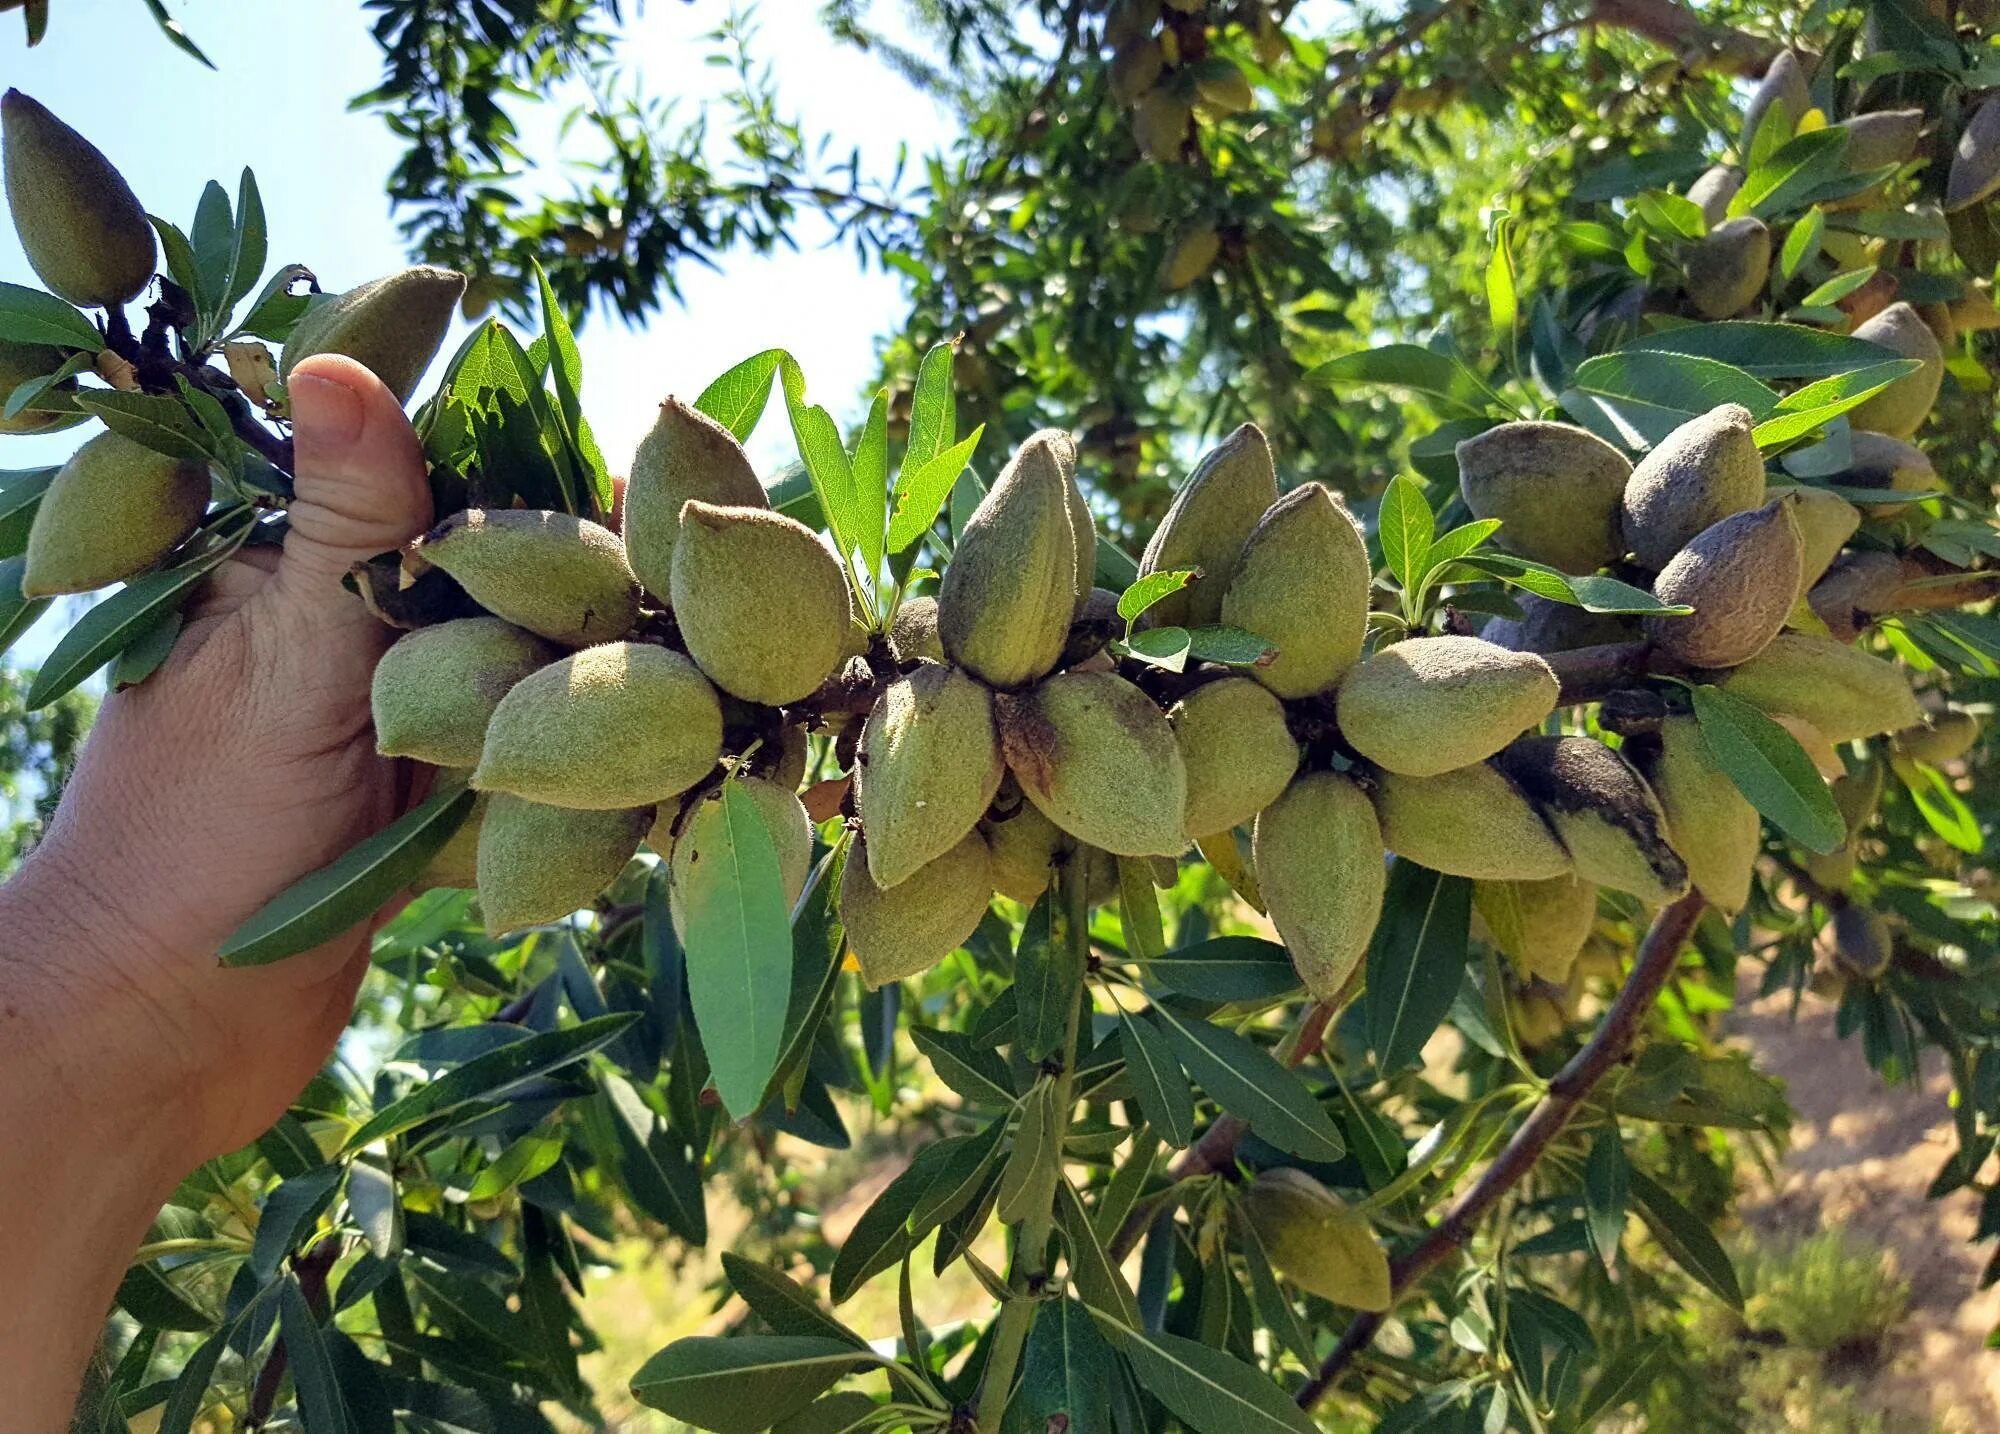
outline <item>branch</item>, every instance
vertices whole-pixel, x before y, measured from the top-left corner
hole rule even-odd
[[[1709,24],[1675,0],[1597,0],[1590,13],[1594,23],[1627,30],[1676,53],[1689,73],[1715,73],[1751,77],[1760,76],[1782,48],[1776,42],[1725,26]]]
[[[1692,892],[1659,913],[1641,945],[1631,973],[1594,1035],[1551,1081],[1545,1097],[1468,1192],[1415,1247],[1391,1263],[1390,1309],[1419,1281],[1463,1246],[1486,1213],[1526,1176],[1604,1074],[1627,1057],[1639,1026],[1674,970],[1681,951],[1706,906],[1702,896]],[[1386,1317],[1386,1311],[1357,1314],[1313,1377],[1295,1395],[1300,1408],[1311,1409],[1327,1394],[1350,1363],[1370,1343]]]

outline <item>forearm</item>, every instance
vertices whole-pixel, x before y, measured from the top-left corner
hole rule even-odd
[[[130,1255],[173,1186],[169,1141],[159,1132],[160,1092],[113,1095],[92,1055],[92,1035],[108,1012],[105,994],[91,988],[94,953],[80,924],[67,918],[55,897],[56,873],[31,867],[0,890],[0,1411],[0,1423],[35,1434],[66,1429],[78,1382]]]

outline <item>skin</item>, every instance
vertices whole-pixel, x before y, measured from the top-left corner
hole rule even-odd
[[[227,934],[280,890],[383,825],[408,804],[413,769],[375,754],[368,707],[372,668],[393,635],[339,586],[350,563],[400,545],[429,526],[431,511],[417,439],[391,393],[352,360],[324,355],[302,362],[289,383],[296,426],[296,498],[282,555],[265,548],[229,562],[209,582],[169,663],[146,684],[108,698],[45,840],[0,896],[0,1128],[7,1150],[31,1159],[0,1158],[0,1404],[11,1429],[66,1429],[79,1377],[128,1260],[166,1196],[198,1164],[254,1141],[319,1069],[346,1023],[368,959],[369,927],[272,967],[223,971],[211,955]]]

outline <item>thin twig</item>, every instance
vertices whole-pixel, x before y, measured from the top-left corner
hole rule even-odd
[[[1463,1247],[1484,1215],[1526,1176],[1581,1103],[1610,1069],[1627,1058],[1641,1023],[1675,969],[1681,951],[1706,906],[1700,894],[1692,892],[1663,910],[1655,919],[1640,948],[1630,975],[1590,1041],[1552,1078],[1546,1095],[1471,1189],[1415,1247],[1391,1263],[1390,1309],[1441,1263]],[[1299,1407],[1310,1410],[1325,1396],[1355,1357],[1368,1346],[1386,1318],[1386,1311],[1358,1314],[1316,1372],[1294,1396]]]

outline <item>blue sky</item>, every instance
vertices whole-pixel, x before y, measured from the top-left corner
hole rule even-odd
[[[348,99],[378,83],[380,60],[359,4],[325,0],[207,0],[169,5],[218,67],[207,71],[156,33],[139,0],[71,0],[55,6],[48,38],[32,52],[24,47],[19,12],[0,15],[0,81],[27,91],[86,134],[120,167],[148,209],[186,227],[204,182],[219,178],[231,192],[244,165],[255,170],[269,221],[272,264],[306,262],[329,289],[345,288],[404,264],[383,190],[400,148],[378,117],[347,112]],[[690,265],[683,273],[684,304],[668,306],[643,333],[595,316],[581,335],[587,412],[613,467],[622,467],[664,395],[692,396],[730,363],[780,344],[798,355],[815,399],[828,404],[845,425],[859,420],[877,338],[902,312],[895,278],[861,270],[850,247],[824,247],[824,230],[807,227],[798,253],[726,256],[718,272]],[[828,40],[813,0],[773,0],[759,8],[756,54],[771,65],[782,106],[811,132],[832,135],[839,153],[858,146],[865,169],[887,173],[901,138],[922,150],[948,138],[947,115],[874,59]],[[708,48],[700,39],[725,13],[714,4],[656,0],[630,16],[620,60],[640,72],[649,93],[695,97],[714,93],[727,75],[702,63]],[[560,191],[569,184],[562,165],[588,138],[558,139],[564,96],[556,103],[514,110],[538,170],[531,183]],[[0,468],[58,462],[77,442],[74,434],[0,440]],[[767,474],[792,454],[785,425],[767,419],[751,450]],[[0,226],[0,280],[35,283],[10,227]],[[37,661],[62,628],[50,616],[12,654],[25,663]]]

